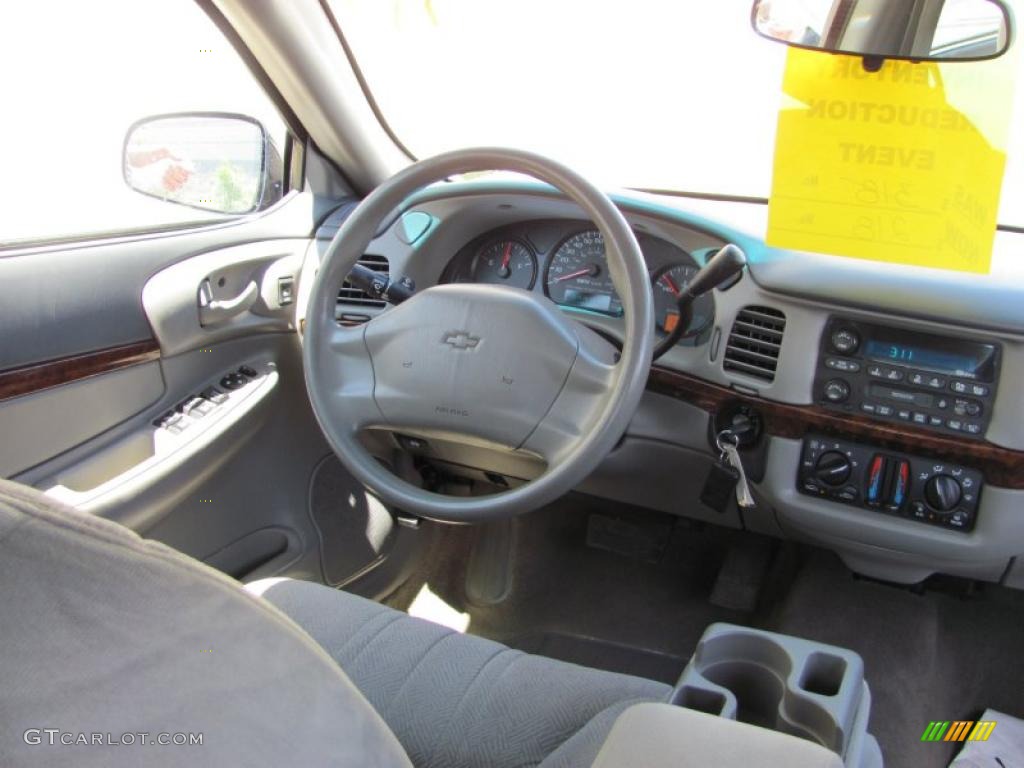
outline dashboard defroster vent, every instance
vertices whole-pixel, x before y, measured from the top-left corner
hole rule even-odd
[[[784,313],[773,308],[762,306],[748,306],[739,311],[735,319],[729,336],[723,361],[724,370],[740,373],[769,382],[774,380],[786,322]]]
[[[382,308],[386,305],[385,301],[368,296],[364,291],[352,285],[346,280],[343,284],[338,295],[338,313],[342,312],[343,308],[359,307],[364,308]],[[386,257],[377,255],[363,255],[357,263],[387,277],[389,276],[389,262]]]

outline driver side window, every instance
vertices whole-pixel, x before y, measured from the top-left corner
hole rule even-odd
[[[5,110],[2,132],[6,183],[0,186],[0,247],[214,223],[269,207],[285,193],[284,157],[288,148],[288,130],[272,102],[221,31],[195,2],[103,0],[96,3],[60,3],[60,23],[54,23],[54,8],[49,2],[18,5],[18,23],[5,23],[0,34],[0,66],[6,74],[0,89]],[[144,122],[155,116],[176,116],[198,112],[206,119]]]

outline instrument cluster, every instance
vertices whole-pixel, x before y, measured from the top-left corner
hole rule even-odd
[[[545,221],[519,224],[490,232],[475,239],[462,248],[445,269],[441,282],[467,282],[491,284],[542,292],[559,306],[571,311],[620,318],[624,310],[609,273],[603,236],[589,221]],[[677,299],[701,266],[692,254],[662,239],[638,231],[637,238],[649,269],[654,297],[655,321],[659,334],[672,333],[679,320]],[[713,295],[708,294],[697,299],[688,335],[699,343],[713,322],[715,311]]]

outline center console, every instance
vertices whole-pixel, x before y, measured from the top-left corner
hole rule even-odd
[[[821,338],[814,385],[814,402],[829,409],[889,422],[904,422],[911,428],[957,435],[959,439],[983,439],[990,420],[998,382],[1001,357],[1000,345],[977,340],[934,335],[831,315]],[[890,451],[827,436],[810,435],[804,438],[796,481],[798,492],[874,512],[967,533],[975,527],[983,478],[977,470],[925,456]]]
[[[1001,349],[997,344],[933,335],[832,316],[821,339],[814,386],[815,402],[828,408],[889,421],[900,421],[922,428],[969,438],[982,439],[990,420],[998,379]]]
[[[868,732],[871,698],[864,676],[864,665],[860,655],[847,649],[799,638],[731,624],[717,623],[709,626],[700,640],[672,695],[672,704],[790,734],[818,744],[836,753],[849,768],[881,768],[882,758],[877,742]]]

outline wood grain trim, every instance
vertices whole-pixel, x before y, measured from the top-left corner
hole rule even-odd
[[[0,401],[50,388],[89,377],[106,373],[130,366],[158,359],[160,355],[159,344],[153,339],[142,341],[82,354],[0,371]]]
[[[727,403],[745,403],[757,408],[763,416],[766,432],[771,435],[799,440],[810,432],[834,435],[891,450],[936,458],[980,470],[991,484],[1005,488],[1024,489],[1024,452],[1011,450],[982,440],[964,439],[933,432],[909,425],[886,423],[858,415],[837,413],[819,406],[778,403],[758,396],[746,394],[690,375],[653,366],[647,385],[648,390],[680,399],[712,413]]]

